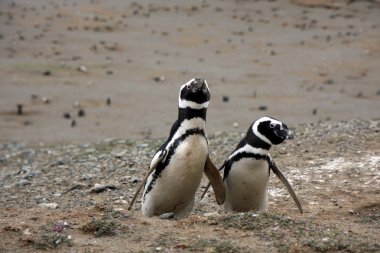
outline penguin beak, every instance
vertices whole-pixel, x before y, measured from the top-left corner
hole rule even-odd
[[[293,132],[289,130],[285,129],[281,129],[283,130],[277,130],[276,129],[275,134],[278,136],[283,139],[294,139],[295,136]]]
[[[195,92],[202,90],[203,90],[207,89],[207,85],[204,79],[201,79],[198,78],[194,79],[194,80],[191,85],[192,87],[192,91]]]

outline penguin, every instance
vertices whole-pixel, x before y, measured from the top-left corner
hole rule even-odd
[[[224,175],[223,179],[226,189],[226,198],[223,206],[225,211],[230,212],[244,212],[251,211],[266,212],[268,209],[268,185],[270,170],[274,172],[284,184],[291,195],[301,213],[303,213],[302,207],[293,189],[288,181],[269,154],[270,146],[280,144],[286,140],[294,138],[294,133],[288,129],[287,125],[271,117],[261,117],[252,123],[245,136],[221,166],[220,170],[224,170]],[[209,186],[207,186],[205,191],[202,196],[203,197]]]
[[[145,185],[142,198],[142,214],[148,217],[159,216],[162,218],[181,218],[187,216],[191,211],[194,204],[195,194],[200,184],[203,173],[204,172],[209,179],[215,193],[217,204],[223,204],[225,197],[225,190],[221,175],[210,159],[208,152],[208,140],[205,132],[207,108],[210,100],[210,91],[206,80],[198,78],[194,78],[181,86],[179,94],[178,105],[178,117],[172,126],[168,138],[154,156],[151,162],[149,170],[135,194],[130,204],[130,210],[142,186]]]

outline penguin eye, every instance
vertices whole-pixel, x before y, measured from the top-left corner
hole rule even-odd
[[[275,128],[275,124],[274,123],[270,123],[270,128]]]
[[[190,85],[188,85],[185,87],[189,90],[190,89]]]

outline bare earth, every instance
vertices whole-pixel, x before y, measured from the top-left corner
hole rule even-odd
[[[92,0],[40,1],[2,0],[0,4],[0,184],[0,252],[310,252],[380,252],[380,109],[380,1],[337,1],[315,0],[273,1],[104,1]],[[157,148],[162,144],[177,113],[176,103],[179,85],[194,77],[203,77],[210,83],[212,99],[209,107],[207,127],[211,157],[218,166],[235,146],[251,122],[262,115],[274,116],[286,122],[296,133],[296,139],[272,149],[271,154],[292,184],[306,212],[301,215],[279,180],[272,175],[270,183],[270,205],[268,214],[227,214],[215,203],[212,192],[200,201],[201,187],[197,194],[195,208],[189,217],[181,220],[164,220],[141,216],[139,201],[130,212],[126,208]],[[18,104],[23,105],[23,114],[17,115]]]

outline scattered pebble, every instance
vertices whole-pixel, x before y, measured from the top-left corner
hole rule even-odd
[[[18,104],[17,107],[17,113],[18,115],[22,115],[23,113],[23,105],[22,104]]]
[[[85,112],[84,109],[79,109],[78,114],[79,117],[84,117],[85,116]]]
[[[108,189],[113,190],[119,189],[114,185],[110,184],[95,184],[93,188],[90,189],[90,192],[93,193],[100,193]]]
[[[49,70],[47,70],[43,72],[43,75],[46,76],[51,76],[51,71]]]
[[[269,108],[267,106],[263,105],[261,106],[260,106],[257,108],[261,111],[265,111]]]
[[[162,82],[166,80],[166,77],[164,76],[157,76],[159,77],[154,77],[153,80],[157,82]]]
[[[82,66],[79,66],[77,70],[83,73],[88,73],[88,71],[87,67],[83,66],[85,65],[80,65]]]
[[[51,209],[55,209],[59,206],[58,205],[57,203],[42,203],[38,205],[41,207]]]
[[[66,119],[70,119],[71,117],[70,113],[66,112],[63,114],[63,117]]]

